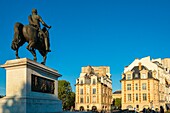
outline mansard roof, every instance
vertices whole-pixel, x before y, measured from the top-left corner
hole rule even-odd
[[[152,78],[152,71],[150,70],[146,67],[142,65],[141,68],[141,70],[139,70],[139,66],[135,66],[131,71],[133,72],[132,76],[133,74],[133,79],[137,79],[141,78],[140,75],[141,77],[140,72],[142,70],[148,70],[148,78]],[[138,77],[135,76],[138,75]]]
[[[118,91],[113,92],[113,94],[121,94],[121,90],[116,90]]]
[[[152,74],[152,70],[150,70],[146,67],[142,65],[141,67],[137,66],[134,66],[131,71],[132,71],[132,79],[140,79],[141,77],[140,71],[145,70],[146,70],[148,71],[147,75],[148,73],[148,78],[153,78]],[[121,79],[124,80],[126,79],[126,73],[122,73],[125,75],[124,78]],[[142,69],[139,69],[140,68]]]

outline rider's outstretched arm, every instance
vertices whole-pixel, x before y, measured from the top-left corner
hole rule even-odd
[[[51,26],[49,26],[44,22],[40,16],[39,17],[40,22],[46,27],[49,28],[51,28]]]

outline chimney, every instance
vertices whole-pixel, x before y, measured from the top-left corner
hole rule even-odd
[[[141,62],[139,62],[139,70],[143,69],[142,68]]]

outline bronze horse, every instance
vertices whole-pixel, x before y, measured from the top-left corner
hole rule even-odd
[[[25,26],[21,23],[17,22],[16,24],[15,22],[14,29],[14,37],[12,43],[11,48],[16,51],[15,54],[17,59],[20,58],[18,54],[18,51],[21,46],[26,42],[28,43],[27,49],[31,52],[34,57],[34,59],[32,60],[36,61],[37,59],[35,50],[36,48],[43,57],[43,62],[40,63],[45,65],[46,60],[47,56],[47,52],[48,53],[45,48],[45,44],[44,39],[40,38],[39,34],[37,29],[32,26],[28,25]],[[49,37],[49,33],[47,29],[44,26],[42,30],[46,36]]]

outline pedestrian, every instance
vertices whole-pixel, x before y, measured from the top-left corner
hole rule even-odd
[[[164,109],[163,106],[160,106],[160,113],[164,113]]]

